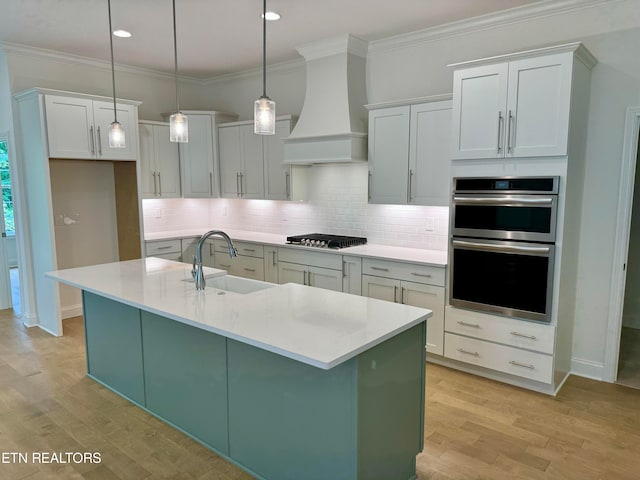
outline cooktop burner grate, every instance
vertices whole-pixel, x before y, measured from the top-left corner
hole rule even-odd
[[[287,243],[324,248],[333,248],[337,249],[366,244],[368,239],[362,237],[344,236],[315,233],[306,235],[290,236],[287,237]]]

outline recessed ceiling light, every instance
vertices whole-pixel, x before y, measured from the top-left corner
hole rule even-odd
[[[278,20],[281,18],[279,14],[275,12],[271,11],[267,11],[265,15],[264,16],[268,22],[269,21],[273,21]],[[262,14],[261,17],[263,17],[263,16]]]
[[[128,38],[132,37],[132,34],[128,31],[122,29],[118,29],[113,31],[113,35],[122,38]]]

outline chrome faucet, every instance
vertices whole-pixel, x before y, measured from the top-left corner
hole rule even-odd
[[[193,258],[192,271],[191,271],[195,284],[197,290],[201,290],[205,288],[205,280],[203,272],[202,257],[202,248],[205,241],[210,237],[215,235],[221,237],[226,240],[230,257],[234,257],[237,256],[237,251],[230,238],[225,232],[217,230],[211,230],[202,235],[198,241],[196,248],[196,254]]]

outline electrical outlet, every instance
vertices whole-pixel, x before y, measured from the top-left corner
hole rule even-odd
[[[435,218],[433,217],[426,217],[425,220],[426,220],[425,227],[426,231],[430,231],[431,232],[435,230]]]
[[[159,219],[162,217],[162,212],[160,208],[156,208],[153,210],[153,214],[154,218]]]
[[[225,204],[222,208],[222,216],[225,217],[226,217],[228,213],[228,209],[226,205]]]

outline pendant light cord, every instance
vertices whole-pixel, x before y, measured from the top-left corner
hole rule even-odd
[[[176,15],[175,0],[172,0],[173,12],[173,25],[174,47],[174,74],[175,78],[176,100],[176,107],[178,113],[180,110],[179,106],[178,83],[178,68],[177,45],[176,22]]]
[[[116,95],[115,80],[114,64],[113,43],[112,27],[111,14],[111,0],[108,0],[108,7],[109,29],[110,50],[111,58],[112,81],[113,91],[113,96],[114,118],[114,122],[117,123]]]
[[[266,0],[263,0],[263,97],[267,98],[266,89]]]

